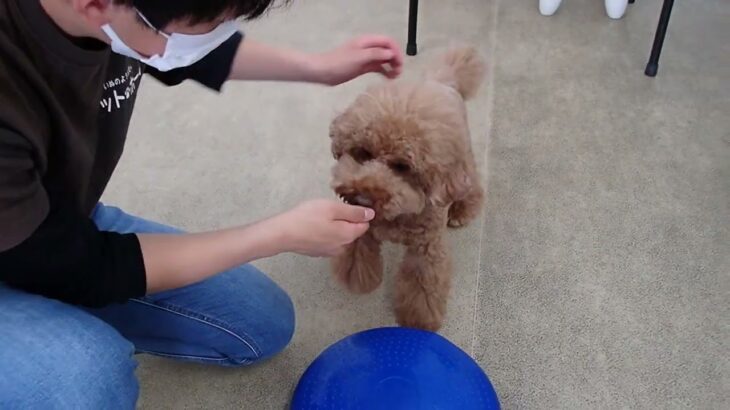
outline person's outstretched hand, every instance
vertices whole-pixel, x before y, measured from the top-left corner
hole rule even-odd
[[[367,232],[370,222],[374,217],[374,211],[370,209],[346,204],[335,200],[312,200],[304,203],[291,210],[273,218],[271,222],[271,228],[281,233],[282,246],[286,252],[292,252],[308,256],[319,257],[328,257],[335,256],[344,251],[345,247]]]
[[[354,39],[331,51],[313,56],[313,62],[318,78],[318,82],[329,85],[337,85],[347,82],[367,73],[379,73],[391,79],[398,77],[402,73],[403,61],[403,54],[395,41],[389,37],[378,35],[366,35]]]

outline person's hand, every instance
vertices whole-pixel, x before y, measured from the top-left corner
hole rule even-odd
[[[343,251],[345,247],[367,232],[370,222],[374,217],[374,210],[346,204],[335,200],[314,200],[302,204],[291,210],[273,218],[271,222],[275,225],[270,228],[281,232],[282,246],[286,252],[292,252],[308,256],[321,257],[329,257],[337,255]]]
[[[337,85],[347,82],[367,73],[379,73],[391,79],[398,77],[402,73],[403,59],[402,52],[394,40],[388,37],[379,35],[367,35],[356,38],[329,52],[311,56],[311,62],[315,76],[315,81],[329,85]]]

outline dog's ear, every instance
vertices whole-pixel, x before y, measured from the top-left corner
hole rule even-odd
[[[431,193],[431,200],[434,205],[439,206],[447,206],[466,197],[470,190],[473,182],[468,172],[464,163],[460,162],[442,176],[436,177],[436,181]]]
[[[334,158],[338,160],[343,154],[345,145],[343,136],[348,134],[347,130],[349,121],[347,117],[349,113],[345,112],[337,115],[331,123],[330,125],[329,134],[331,141],[331,150]]]

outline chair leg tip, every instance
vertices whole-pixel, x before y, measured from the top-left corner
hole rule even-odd
[[[645,70],[645,75],[646,75],[650,77],[655,77],[658,71],[658,64],[656,63],[648,63]]]
[[[415,56],[417,53],[417,45],[415,44],[409,44],[411,43],[407,44],[406,53],[407,55],[411,56]]]

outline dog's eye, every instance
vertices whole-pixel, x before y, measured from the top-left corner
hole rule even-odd
[[[404,162],[400,161],[396,161],[389,164],[392,170],[398,173],[402,174],[407,173],[411,171],[411,166],[408,164]]]
[[[363,163],[372,160],[374,157],[370,151],[361,147],[359,147],[351,150],[350,155],[357,161],[361,163]]]

